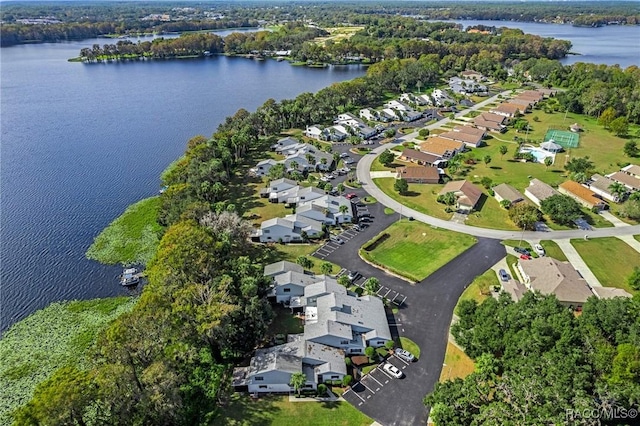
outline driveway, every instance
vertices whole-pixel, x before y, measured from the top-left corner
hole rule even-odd
[[[414,341],[421,349],[421,358],[403,370],[407,376],[401,380],[393,380],[385,384],[379,391],[357,387],[365,402],[355,396],[345,398],[361,411],[385,426],[398,425],[412,426],[426,423],[428,411],[422,402],[423,397],[432,390],[439,379],[445,353],[453,310],[461,294],[475,277],[483,273],[506,255],[505,248],[498,240],[480,238],[475,245],[419,283],[411,284],[362,261],[357,254],[359,247],[399,217],[396,215],[379,215],[372,213],[376,217],[370,231],[362,232],[325,258],[351,271],[357,270],[365,277],[375,276],[382,284],[408,297],[395,318],[395,326],[391,330]],[[382,211],[383,207],[378,203],[369,208]]]

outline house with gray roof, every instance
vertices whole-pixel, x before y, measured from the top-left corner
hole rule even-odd
[[[320,276],[322,279],[305,287],[304,290],[304,294],[300,296],[292,297],[289,302],[289,306],[291,309],[304,308],[307,306],[316,306],[316,302],[318,298],[332,293],[341,294],[349,294],[353,295],[353,293],[347,291],[345,287],[339,284],[336,279],[326,276]]]
[[[291,193],[289,197],[285,201],[287,205],[291,207],[295,206],[299,203],[316,199],[322,197],[326,195],[325,191],[316,187],[298,187],[298,189],[295,193]]]
[[[559,195],[559,192],[554,189],[549,185],[535,178],[530,181],[530,185],[525,189],[524,195],[526,196],[539,207],[540,207],[542,201],[554,195]]]
[[[292,297],[298,297],[303,296],[306,286],[319,282],[325,278],[323,275],[316,276],[295,271],[289,271],[276,275],[273,278],[273,285],[269,294],[270,297],[275,297],[275,302],[288,305]]]
[[[524,196],[520,192],[510,185],[504,183],[493,187],[494,195],[497,201],[500,202],[504,200],[508,200],[512,204],[514,204],[524,200]]]
[[[267,220],[261,223],[260,228],[253,236],[261,242],[277,242],[281,241],[285,243],[292,242],[303,242],[302,233],[304,232],[310,238],[320,238],[324,233],[322,229],[322,222],[321,222],[293,214],[282,218],[279,217]]]
[[[253,170],[257,176],[267,176],[272,167],[280,163],[276,160],[270,159],[259,161],[256,166]]]
[[[247,390],[252,393],[289,393],[294,390],[290,384],[292,374],[303,372],[307,379],[304,389],[316,389],[318,384],[332,380],[341,380],[347,373],[344,358],[344,351],[313,342],[305,341],[302,335],[293,335],[290,342],[273,347],[257,350],[248,367],[241,367],[234,369],[233,380],[233,386],[239,390]]]
[[[281,152],[289,147],[300,143],[301,142],[297,139],[292,137],[284,137],[286,138],[279,139],[276,144],[275,144],[271,146],[272,150],[279,152]]]
[[[545,295],[554,294],[559,302],[574,309],[580,309],[589,297],[593,296],[593,292],[587,283],[573,267],[570,263],[561,261],[548,257],[542,257],[518,262],[517,267],[524,281],[524,285],[531,291],[538,291]]]
[[[619,202],[621,201],[617,195],[611,192],[610,188],[616,181],[605,176],[602,176],[598,174],[593,174],[591,177],[589,182],[587,182],[586,187],[588,188],[596,194],[608,200],[615,202]]]
[[[341,223],[350,223],[353,219],[353,212],[352,205],[349,200],[342,196],[323,195],[317,198],[299,203],[296,213],[300,215],[313,218],[317,220],[318,212],[322,213],[323,222],[330,225],[335,225]]]
[[[271,264],[265,265],[263,275],[266,277],[274,277],[281,274],[291,271],[300,273],[304,273],[303,267],[295,263],[287,261],[279,261]]]

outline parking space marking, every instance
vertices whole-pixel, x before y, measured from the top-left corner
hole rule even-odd
[[[383,370],[385,369],[380,369],[381,372],[386,376],[391,379],[394,378],[390,375],[385,371]]]
[[[394,356],[389,359],[395,359],[400,361],[406,365],[409,365],[409,362],[406,361],[397,356]]]
[[[403,300],[399,303],[399,306],[403,304],[404,304],[405,300],[406,302],[407,297],[405,296]]]
[[[375,381],[381,386],[383,386],[382,383],[381,383],[374,377],[373,377],[372,373],[378,369],[375,369],[373,370],[369,373],[368,377],[370,377]],[[380,388],[376,389],[379,390],[379,389]]]
[[[365,376],[364,378],[360,380],[360,383],[368,390],[373,394],[375,394],[375,392],[364,383],[364,380],[369,376]]]
[[[387,298],[386,297],[392,290],[391,291],[390,287],[383,297],[383,298]]]
[[[365,402],[364,398],[363,398],[356,392],[351,389],[349,389],[344,393],[346,394],[347,392],[351,392],[356,396],[363,402]]]
[[[376,380],[384,386],[385,385],[389,383],[389,381],[388,377],[384,375],[385,374],[381,371],[380,367],[378,367],[369,374],[372,374],[377,371],[380,371],[384,378],[379,380],[377,378]],[[382,381],[384,381],[384,384],[382,384]]]

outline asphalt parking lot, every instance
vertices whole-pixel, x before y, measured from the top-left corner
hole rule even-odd
[[[390,356],[389,358],[380,364],[368,374],[362,377],[360,381],[355,384],[343,394],[343,398],[356,407],[360,409],[364,405],[376,399],[375,395],[383,392],[386,394],[396,391],[401,391],[402,385],[402,381],[411,374],[411,364],[394,356]],[[388,362],[404,373],[405,377],[398,379],[392,376],[381,368]]]
[[[400,306],[406,302],[407,296],[382,284],[376,294],[380,298],[386,299],[398,306]],[[358,287],[363,288],[365,282],[368,277],[361,276],[351,282]],[[345,269],[344,274],[348,273]]]

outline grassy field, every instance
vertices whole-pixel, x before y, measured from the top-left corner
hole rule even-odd
[[[440,184],[436,185],[428,184],[409,184],[409,191],[407,195],[401,195],[396,192],[393,187],[395,180],[394,178],[382,178],[374,180],[374,183],[384,192],[392,198],[406,206],[415,210],[441,219],[449,220],[454,214],[445,212],[443,204],[437,203],[436,199],[439,192],[445,185]]]
[[[273,250],[277,252],[276,257],[281,260],[287,260],[295,263],[297,258],[300,256],[307,256],[312,261],[313,265],[311,271],[317,274],[321,274],[321,265],[326,262],[332,264],[332,269],[331,274],[335,274],[340,271],[341,268],[336,264],[315,258],[312,255],[317,249],[321,247],[322,243],[310,243],[308,244],[276,244],[272,246]]]
[[[481,275],[476,277],[472,283],[468,286],[462,294],[454,310],[456,312],[459,304],[463,300],[475,300],[478,304],[487,298],[490,297],[491,287],[495,285],[501,285],[493,269],[490,269]]]
[[[160,197],[156,196],[142,200],[128,207],[123,214],[110,223],[94,240],[93,244],[88,249],[86,254],[87,258],[106,264],[131,264],[135,263],[146,264],[154,255],[158,246],[163,229],[157,222],[158,215],[161,203]]]
[[[457,347],[449,342],[447,346],[443,368],[441,369],[440,382],[457,378],[463,378],[470,374],[474,371],[475,367],[473,360]]]
[[[465,222],[467,225],[494,229],[500,229],[515,230],[519,229],[511,220],[506,209],[502,208],[496,199],[484,193],[476,206],[477,211],[470,213]]]
[[[554,258],[561,261],[566,261],[568,260],[563,252],[558,245],[554,241],[550,240],[546,240],[539,242],[545,250],[546,256]]]
[[[369,426],[373,421],[347,402],[331,402],[327,403],[315,402],[289,402],[288,396],[277,396],[265,397],[255,400],[246,396],[234,394],[228,405],[220,409],[219,413],[212,421],[211,426],[299,426],[303,424],[307,426]]]
[[[390,236],[369,253],[363,249],[360,250],[361,255],[366,259],[389,269],[416,282],[420,281],[450,261],[475,243],[475,238],[467,235],[439,229],[435,229],[425,224],[418,222],[403,221],[394,223],[383,232]]]
[[[515,272],[514,264],[517,263],[518,259],[517,257],[511,254],[508,254],[506,258],[507,263],[509,268],[509,274],[516,280],[518,276]]]
[[[578,252],[584,261],[598,279],[603,286],[614,287],[621,288],[632,294],[636,292],[627,283],[627,279],[632,273],[634,266],[640,265],[640,254],[635,250],[623,241],[614,237],[608,237],[606,238],[596,238],[587,240],[579,239],[572,239],[571,243]]]
[[[57,369],[67,366],[77,366],[82,369],[86,362],[87,350],[93,343],[98,333],[117,317],[133,308],[137,299],[125,297],[54,303],[16,323],[6,332],[0,342],[0,425],[11,424],[9,413],[30,400],[37,385],[51,376]]]
[[[342,26],[340,27],[335,27],[323,28],[331,34],[328,36],[315,38],[314,40],[315,42],[324,46],[327,40],[331,40],[336,43],[340,42],[348,39],[356,33],[365,28],[362,26]]]

